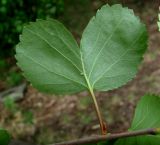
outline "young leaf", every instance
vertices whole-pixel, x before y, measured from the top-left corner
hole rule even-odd
[[[0,129],[0,145],[8,145],[11,139],[11,138],[7,131],[1,128]]]
[[[130,129],[128,130],[132,131],[144,129],[151,128],[160,128],[160,109],[159,111],[160,105],[160,97],[153,95],[145,95],[140,101],[137,106],[136,109],[134,118]],[[118,140],[115,144],[116,145],[158,145],[160,142],[160,136],[158,135],[149,135],[145,136],[131,137],[127,138]]]
[[[122,86],[134,77],[137,71],[138,66],[147,47],[147,33],[145,27],[134,14],[130,9],[124,8],[120,5],[112,5],[114,6],[105,5],[97,12],[96,16],[91,19],[82,36],[82,39],[79,48],[73,37],[63,25],[55,20],[39,20],[25,27],[20,38],[20,42],[17,46],[16,51],[16,57],[18,61],[18,65],[23,69],[24,74],[33,85],[40,90],[46,92],[62,94],[63,93],[73,93],[88,89],[92,92],[95,90],[104,91],[113,89]]]

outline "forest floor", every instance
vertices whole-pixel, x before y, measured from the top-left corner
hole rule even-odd
[[[37,91],[37,90],[28,85],[23,99],[15,104],[11,103],[10,109],[6,108],[2,103],[0,106],[0,123],[10,131],[15,139],[19,139],[30,142],[35,142],[43,145],[61,141],[84,137],[100,133],[98,122],[91,97],[86,91],[75,95],[67,96],[69,95],[63,96],[46,95]],[[113,91],[103,92],[101,93],[97,92],[96,95],[104,117],[106,121],[109,132],[119,132],[127,130],[129,128],[134,112],[136,104],[140,97],[147,93],[156,94],[160,94],[160,32],[158,32],[157,24],[158,12],[158,8],[157,4],[150,2],[143,4],[124,4],[124,5],[134,9],[135,12],[147,26],[149,34],[149,46],[147,52],[145,53],[144,60],[139,69],[137,76],[130,82],[126,85]],[[90,1],[83,1],[79,0],[75,2],[69,0],[66,2],[64,15],[59,18],[72,32],[79,42],[82,33],[90,18],[94,15],[96,11],[105,2],[96,0]]]

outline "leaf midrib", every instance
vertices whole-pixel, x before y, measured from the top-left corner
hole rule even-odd
[[[149,103],[148,101],[146,107],[147,105],[146,109],[147,107],[146,112],[143,118],[144,119],[142,119],[135,125],[136,126],[130,129],[133,130],[134,130],[138,128],[139,130],[138,126],[141,125],[142,122],[146,119],[147,115],[149,112]]]
[[[82,67],[84,77],[86,81],[86,83],[88,87],[87,87],[90,92],[93,92],[93,88],[91,86],[89,79],[88,80],[87,76],[84,63],[83,58],[83,54],[80,50],[81,59]]]
[[[147,108],[145,112],[145,114],[143,118],[144,119],[139,120],[137,124],[132,128],[130,129],[133,130],[142,129],[144,128],[139,128],[140,126],[147,117],[150,112],[149,111],[150,102],[148,100],[146,105],[143,106],[148,106],[145,108]],[[155,120],[152,120],[152,121],[149,126],[150,127],[151,127],[158,121],[160,121],[159,119]],[[157,100],[159,103],[160,105],[160,100],[159,99]],[[160,110],[155,111],[157,112]],[[155,112],[154,111],[154,113],[155,113]],[[142,113],[141,112],[141,114],[142,114]]]
[[[108,38],[104,43],[102,46],[102,47],[99,52],[95,58],[95,59],[93,63],[90,71],[89,74],[88,78],[90,79],[90,77],[92,73],[97,60],[102,51],[105,47],[106,45],[112,37],[117,29],[120,28],[118,26],[123,22],[123,18],[122,17],[119,23],[118,23],[113,31]],[[100,28],[102,29],[101,26]],[[101,30],[101,32],[102,32],[102,31]]]

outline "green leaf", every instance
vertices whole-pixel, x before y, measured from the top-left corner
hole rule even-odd
[[[113,89],[122,86],[134,77],[137,71],[138,66],[147,47],[147,35],[146,28],[139,20],[129,8],[124,8],[120,5],[112,5],[114,6],[105,5],[97,12],[96,16],[91,19],[82,36],[79,48],[73,37],[63,25],[55,20],[39,20],[26,26],[23,30],[22,36],[20,38],[20,42],[17,46],[16,51],[16,57],[18,61],[18,64],[24,72],[24,74],[33,85],[41,91],[60,94],[67,93],[73,93],[89,89],[92,93],[95,90],[104,91]]]
[[[142,59],[142,56],[147,47],[147,33],[145,27],[133,13],[130,9],[124,8],[120,5],[113,5],[111,8],[109,5],[105,5],[97,12],[96,16],[92,18],[85,30],[82,37],[81,43],[82,57],[82,61],[84,65],[84,69],[88,80],[90,83],[91,87],[97,90],[104,91],[111,90],[118,87],[123,85],[134,77],[137,71],[137,67]]]
[[[133,121],[130,129],[128,130],[132,131],[144,129],[153,128],[159,128],[160,126],[160,98],[159,96],[151,95],[145,95],[140,101],[137,106],[136,109]],[[116,145],[158,145],[160,141],[160,136],[158,135],[147,135],[145,136],[131,137],[123,139],[118,140],[115,144]]]
[[[54,93],[71,93],[83,90],[87,87],[86,86],[85,81],[83,75],[81,75],[82,71],[82,67],[80,57],[80,50],[76,42],[73,37],[63,25],[57,21],[49,19],[50,20],[36,20],[38,21],[24,27],[22,35],[20,38],[20,42],[17,46],[16,51],[16,57],[18,61],[18,65],[21,67],[24,72],[24,74],[33,85],[40,90],[47,92]]]
[[[0,145],[8,145],[11,139],[11,138],[8,132],[5,130],[1,128],[0,129]]]
[[[160,137],[156,136],[151,135],[153,136],[151,136],[147,135],[149,136],[134,137],[129,137],[124,139],[120,139],[113,145],[159,145],[160,141]]]
[[[140,101],[137,106],[136,109],[134,117],[130,130],[134,131],[135,130],[145,129],[150,128],[159,128],[160,126],[160,98],[159,96],[151,95],[145,95]]]
[[[159,20],[158,22],[159,32],[160,30],[160,13],[158,16]]]

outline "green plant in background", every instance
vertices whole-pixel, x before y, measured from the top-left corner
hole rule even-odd
[[[7,109],[11,114],[8,116],[12,115],[10,116],[16,116],[16,113],[20,113],[21,119],[24,124],[33,124],[34,122],[34,116],[32,111],[30,110],[23,110],[20,108],[21,107],[17,105],[14,98],[12,96],[8,96],[4,98],[3,102],[5,109]]]
[[[14,70],[8,71],[14,63],[14,61],[6,61],[6,59],[4,58],[13,57],[14,52],[14,49],[13,49],[18,42],[18,37],[22,30],[24,24],[30,22],[28,21],[33,21],[38,18],[44,18],[42,19],[49,17],[54,18],[56,17],[63,12],[64,6],[64,0],[13,0],[1,0],[0,3],[0,54],[0,71],[1,75],[0,76],[0,80],[4,81],[6,85],[5,88],[12,86],[18,85],[22,80],[22,78],[18,72]]]
[[[1,45],[0,43],[0,48],[1,54],[0,52],[0,57],[12,55],[13,53],[13,49],[12,49],[18,41],[18,37],[22,30],[23,24],[29,22],[27,21],[32,21],[38,18],[55,17],[60,14],[59,13],[63,12],[64,3],[63,0],[17,0],[11,1],[13,0],[1,0],[0,3],[0,39]]]
[[[0,80],[3,80],[6,74],[4,73],[1,72],[5,72],[7,68],[8,65],[7,64],[5,60],[1,59],[0,60],[0,71],[2,74],[0,76]]]
[[[5,81],[6,82],[6,86],[8,87],[12,87],[13,86],[18,85],[22,82],[23,78],[20,73],[16,70],[12,69],[14,70],[10,69],[11,66],[12,65],[8,65],[5,60],[0,60],[0,74],[1,72],[0,79],[1,81]],[[8,71],[9,68],[10,70]]]
[[[21,75],[20,74],[20,73],[12,71],[10,72],[8,72],[6,82],[7,82],[9,86],[14,86],[20,84],[21,81],[22,83],[22,79],[23,79]]]
[[[10,143],[11,137],[7,131],[2,128],[0,128],[0,145],[8,145]]]
[[[100,111],[94,92],[95,91],[103,91],[112,90],[125,84],[132,79],[136,75],[139,65],[143,58],[143,55],[147,47],[148,38],[146,28],[134,14],[132,10],[124,8],[120,5],[112,5],[114,6],[105,5],[97,12],[96,16],[92,18],[83,33],[79,48],[78,44],[68,30],[58,21],[52,19],[42,20],[38,20],[25,26],[22,34],[20,38],[20,42],[17,46],[16,51],[16,58],[20,67],[23,71],[25,76],[33,85],[35,87],[41,91],[49,93],[62,94],[74,93],[86,90],[89,90],[90,93],[94,102],[101,129],[103,135],[107,134],[106,126],[102,117]],[[146,125],[143,129],[147,129]],[[149,119],[146,124],[150,122]],[[158,125],[153,127],[159,127]],[[159,120],[157,120],[158,124]],[[141,129],[143,128],[136,128]]]
[[[18,111],[18,107],[16,103],[15,102],[15,101],[12,96],[7,96],[6,98],[5,96],[3,103],[5,108],[10,111],[10,112],[14,114],[15,113]]]
[[[4,70],[5,69],[7,65],[5,61],[6,60],[0,60],[0,71]]]

